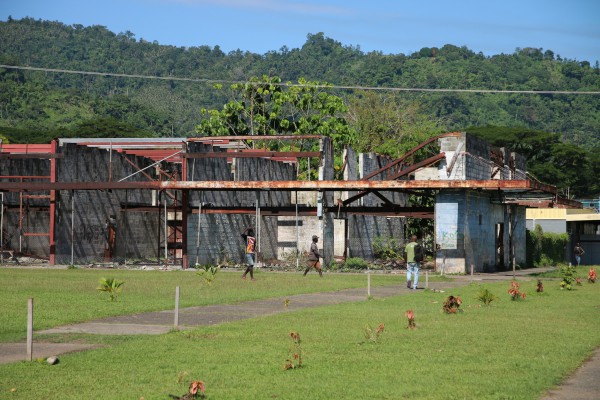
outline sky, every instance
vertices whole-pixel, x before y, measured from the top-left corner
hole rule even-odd
[[[65,24],[100,25],[116,33],[132,32],[135,38],[166,45],[183,46],[218,46],[225,52],[239,50],[262,54],[272,51],[278,51],[285,46],[289,49],[300,48],[307,41],[307,35],[321,33],[345,46],[357,47],[364,52],[379,51],[385,54],[410,54],[424,47],[441,47],[447,44],[466,47],[475,52],[488,56],[496,54],[511,54],[518,48],[532,47],[552,51],[563,58],[594,63],[600,60],[600,0],[428,0],[295,0],[30,0],[0,0],[0,20],[30,18],[61,22]]]

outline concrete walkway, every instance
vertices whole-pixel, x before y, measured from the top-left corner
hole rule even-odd
[[[184,308],[179,311],[179,329],[187,329],[199,326],[213,325],[255,317],[290,312],[306,308],[353,302],[363,301],[368,297],[366,288],[343,290],[332,292],[296,295],[277,298],[252,301],[229,305],[218,305]],[[163,334],[174,328],[174,310],[168,310],[107,318],[90,322],[63,326],[36,332],[38,334],[75,333],[122,335]],[[557,389],[549,391],[541,400],[583,400],[600,399],[600,348],[580,368]],[[481,282],[513,279],[513,271],[490,274],[480,274],[461,276],[454,276],[452,282],[429,282],[428,288],[435,290],[446,290],[473,282]],[[99,346],[76,343],[33,343],[33,359],[41,358],[94,348]],[[26,343],[0,343],[0,364],[26,360]],[[371,295],[377,299],[402,294],[409,295],[416,292],[407,289],[405,285],[377,287],[371,288]],[[528,276],[532,272],[543,272],[542,269],[515,271],[518,279],[536,279]],[[420,285],[425,285],[423,276]]]

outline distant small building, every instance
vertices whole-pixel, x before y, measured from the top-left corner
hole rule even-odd
[[[567,233],[569,236],[569,243],[565,251],[565,261],[574,263],[573,249],[576,243],[580,243],[585,251],[585,255],[582,259],[582,265],[593,265],[600,264],[600,215],[596,210],[591,208],[577,209],[569,209],[547,208],[533,209],[531,208],[526,210],[526,227],[529,231],[535,229],[536,225],[540,225],[544,232],[561,233]],[[582,204],[586,205],[585,200],[579,200]]]

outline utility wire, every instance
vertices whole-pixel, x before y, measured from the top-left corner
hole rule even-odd
[[[572,91],[550,90],[512,90],[490,89],[463,89],[441,88],[413,88],[358,86],[331,85],[298,84],[288,83],[268,83],[276,86],[289,87],[312,87],[330,89],[339,89],[373,91],[410,92],[440,92],[496,94],[500,93],[511,94],[532,94],[573,95],[600,95],[600,91]],[[171,81],[181,81],[213,84],[217,83],[230,84],[254,84],[259,85],[263,83],[259,82],[224,80],[215,80],[203,78],[166,77],[149,75],[125,74],[105,72],[72,70],[8,65],[0,64],[0,68],[37,71],[58,73],[101,76],[146,79],[162,80]]]

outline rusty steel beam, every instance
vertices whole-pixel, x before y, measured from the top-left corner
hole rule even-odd
[[[0,153],[0,159],[47,159],[60,158],[64,158],[64,155],[60,153],[56,154],[50,153]]]
[[[369,179],[385,171],[386,171],[400,163],[413,154],[427,145],[441,138],[448,137],[457,137],[462,134],[459,132],[452,132],[443,134],[433,137],[429,139],[417,146],[412,149],[401,157],[388,164],[381,168],[367,175],[363,180]]]
[[[188,153],[182,154],[183,158],[247,158],[258,157],[265,158],[292,157],[296,158],[313,157],[321,157],[321,152],[294,152],[292,151],[288,152],[266,151],[260,152],[262,151],[233,151],[231,152],[217,152],[195,153]]]
[[[303,139],[321,139],[325,136],[321,135],[246,135],[244,136],[222,136],[200,137],[187,138],[188,143],[189,142],[220,141],[227,140],[280,140]]]
[[[388,178],[394,180],[407,175],[416,170],[433,164],[442,159],[445,158],[445,153],[443,152],[431,157],[426,159],[420,162],[400,171],[394,175]]]
[[[397,173],[389,179],[397,179],[414,171],[425,166],[431,165],[436,162],[445,157],[445,153],[441,153],[427,159],[408,168],[404,169]],[[369,190],[363,191],[347,199],[342,204],[347,205],[363,197],[368,194],[369,194]]]
[[[117,190],[121,189],[190,190],[254,191],[259,190],[290,191],[294,190],[305,191],[330,190],[339,191],[368,190],[403,190],[426,189],[467,189],[502,190],[537,191],[549,193],[556,193],[555,187],[530,180],[394,180],[372,181],[341,181],[327,180],[325,181],[178,181],[110,182],[105,181],[99,182],[6,182],[0,181],[0,191],[34,191],[57,190]]]

